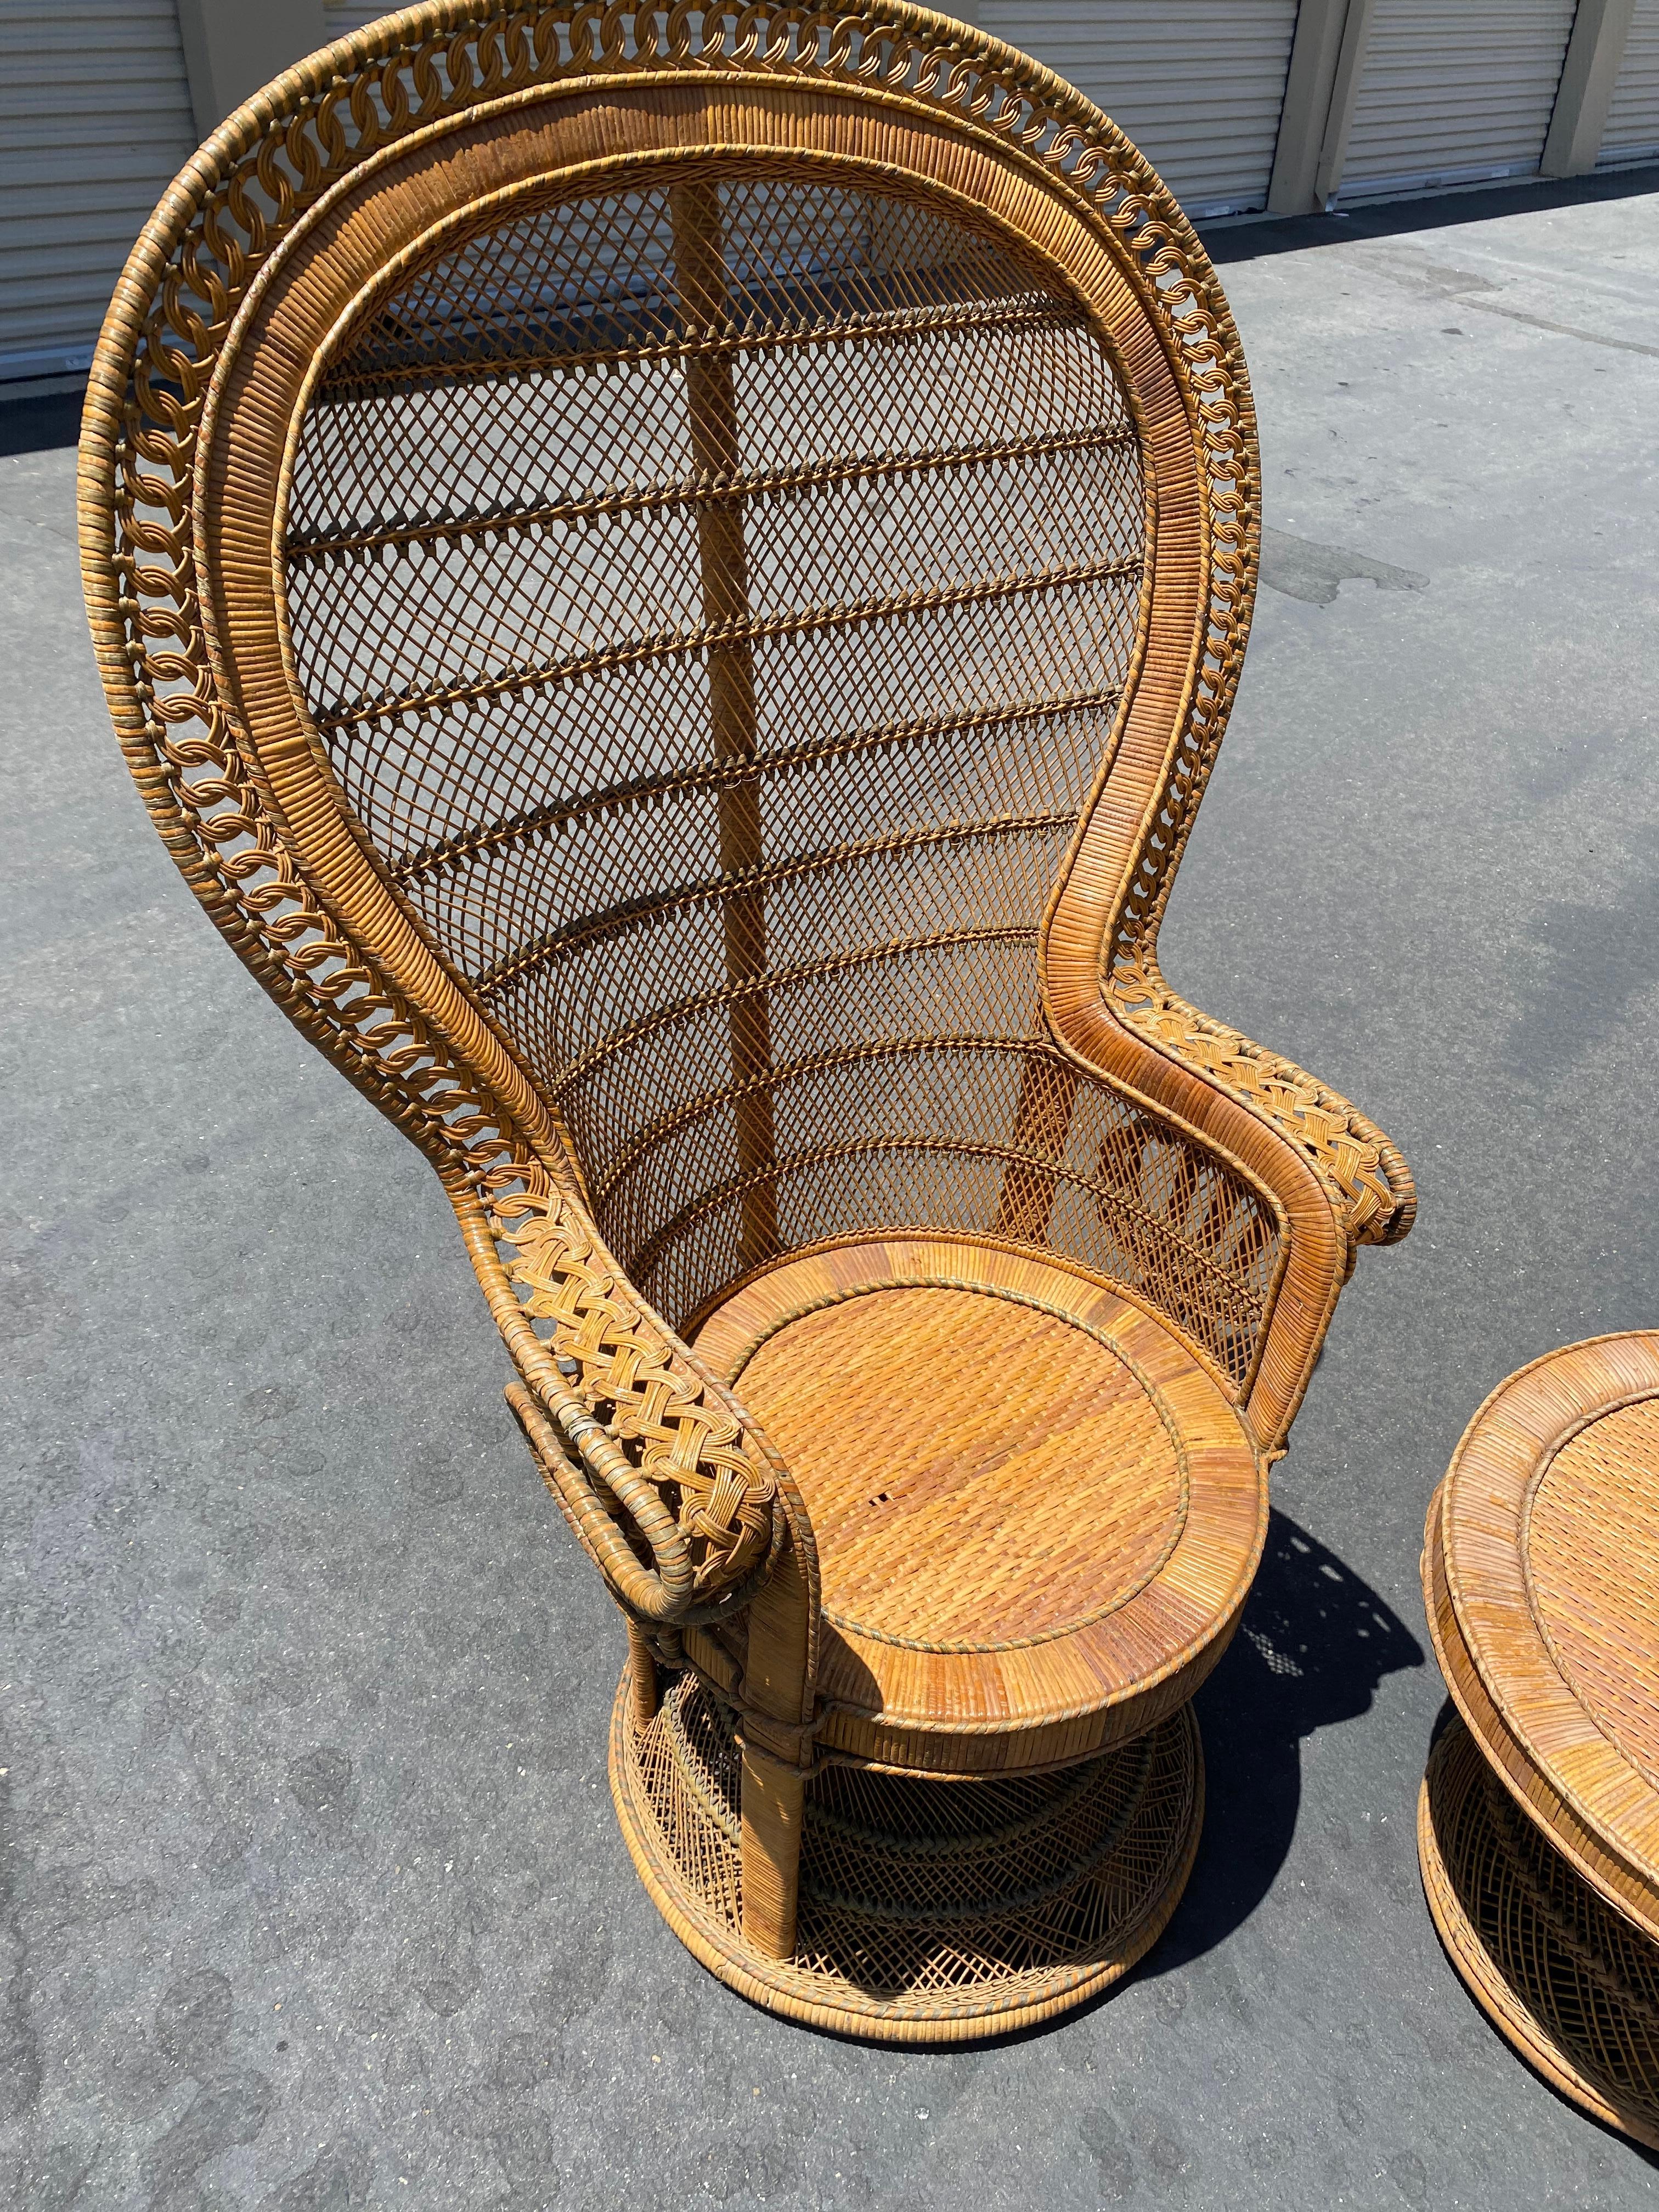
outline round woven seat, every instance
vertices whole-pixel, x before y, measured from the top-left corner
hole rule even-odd
[[[1659,2140],[1659,1726],[1653,1693],[1659,1662],[1659,1333],[1595,1339],[1550,1354],[1505,1381],[1476,1414],[1430,1508],[1423,1578],[1436,1651],[1465,1726],[1442,1738],[1425,1784],[1419,1818],[1420,1853],[1431,1908],[1455,1964],[1499,2029],[1558,2087],[1602,2118],[1651,2144]]]
[[[1127,1740],[1182,1703],[1224,1648],[1258,1559],[1267,1518],[1266,1480],[1237,1413],[1174,1334],[1127,1300],[1063,1267],[979,1243],[892,1237],[854,1243],[775,1267],[738,1289],[703,1325],[696,1346],[783,1450],[805,1494],[817,1536],[823,1596],[823,1686],[836,1704],[820,1740],[842,1750],[925,1771],[964,1773],[1038,1766]]]

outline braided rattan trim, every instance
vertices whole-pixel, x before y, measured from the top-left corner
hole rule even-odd
[[[735,759],[654,778],[642,778],[534,810],[477,832],[396,857],[389,864],[390,872],[400,884],[492,850],[559,830],[599,812],[647,808],[668,799],[703,792],[716,793],[756,781],[762,774],[820,764],[949,735],[969,736],[984,728],[1040,723],[1090,711],[1109,711],[1118,704],[1121,690],[1116,688],[1002,703],[982,714],[911,720],[771,751],[763,763]],[[912,938],[910,946],[928,941]]]
[[[703,332],[688,339],[615,349],[610,358],[620,363],[679,362],[693,356],[731,358],[817,345],[830,338],[922,338],[970,326],[1024,331],[1076,327],[1084,319],[1070,307],[1012,307],[999,313],[977,304],[969,311],[936,310],[890,317],[852,317],[820,325],[811,332]],[[581,356],[568,353],[514,352],[509,355],[480,356],[462,363],[365,371],[356,366],[331,366],[321,390],[330,395],[373,392],[386,386],[441,380],[446,383],[531,369],[557,372],[580,362]],[[744,479],[733,471],[696,488],[696,504],[727,504],[744,489]],[[851,477],[807,474],[761,477],[752,488],[769,489],[830,482],[854,481],[866,472],[861,465]],[[605,502],[586,512],[625,513],[632,502]],[[940,452],[920,465],[937,468],[948,456]],[[1047,449],[1056,451],[1084,450],[1068,441]]]
[[[774,619],[732,619],[613,647],[599,653],[507,672],[477,682],[355,703],[347,713],[314,717],[320,734],[442,708],[465,707],[523,695],[555,682],[565,684],[649,661],[676,658],[701,659],[713,647],[767,642],[861,625],[878,619],[938,611],[1101,581],[1139,579],[1141,563],[1112,559],[1031,571],[1012,572],[974,584],[804,611]],[[1037,817],[1029,827],[1051,826],[1048,817]],[[1057,822],[1068,825],[1074,817],[1069,810]]]
[[[929,1274],[896,1276],[804,1303],[779,1315],[739,1352],[728,1378],[735,1392],[745,1366],[767,1341],[805,1316],[859,1297],[909,1289],[939,1289],[1003,1299],[1055,1318],[1099,1344],[1130,1375],[1146,1396],[1170,1440],[1179,1475],[1178,1498],[1165,1543],[1140,1574],[1095,1610],[1079,1614],[1047,1633],[998,1640],[915,1639],[885,1632],[826,1608],[823,1617],[836,1626],[871,1640],[918,1651],[958,1654],[1024,1650],[1069,1637],[1121,1609],[1164,1571],[1186,1529],[1189,1503],[1189,1469],[1185,1443],[1160,1390],[1115,1337],[1052,1302],[1013,1290],[963,1277]]]
[[[420,544],[425,546],[541,530],[549,525],[640,514],[744,505],[752,500],[796,492],[1016,460],[1133,447],[1133,433],[1108,428],[1022,440],[1000,440],[968,447],[946,446],[922,455],[896,452],[766,471],[738,471],[713,481],[698,478],[484,515],[445,517],[319,538],[291,532],[286,540],[285,558],[294,565]],[[519,373],[534,364],[514,356],[512,366]]]
[[[682,911],[695,905],[716,905],[735,890],[763,891],[792,879],[828,871],[851,860],[969,845],[977,840],[1054,830],[1069,826],[1072,815],[1050,812],[1010,820],[961,823],[838,844],[822,853],[769,866],[757,864],[747,869],[630,902],[616,910],[554,933],[484,973],[476,986],[482,997],[493,996],[561,952],[593,945],[653,916]],[[863,951],[865,960],[914,950],[920,944],[958,941],[940,932],[923,939],[913,939]],[[733,776],[709,787],[730,788],[749,779]],[[769,986],[777,979],[769,972]]]
[[[489,1224],[518,1302],[514,1318],[526,1334],[538,1322],[546,1326],[548,1346],[571,1376],[539,1375],[543,1396],[568,1402],[579,1377],[580,1407],[601,1419],[608,1446],[658,1494],[672,1517],[690,1571],[678,1601],[655,1614],[659,1620],[679,1622],[717,1617],[744,1601],[758,1574],[773,1565],[786,1523],[778,1462],[726,1394],[638,1298],[580,1210],[560,1194],[528,1189],[521,1182],[495,1194]],[[566,1451],[570,1473],[538,1449],[544,1476],[579,1537],[616,1588],[617,1560],[595,1552],[592,1522],[573,1500],[572,1484],[583,1486],[579,1453]],[[638,1518],[612,1486],[599,1504],[627,1528]],[[804,1513],[798,1513],[797,1542],[816,1578]],[[617,1592],[628,1610],[637,1613],[626,1583]],[[515,1345],[526,1373],[532,1364]]]
[[[1107,978],[1108,994],[1121,1019],[1185,1064],[1200,1069],[1237,1097],[1268,1116],[1311,1161],[1333,1189],[1339,1213],[1355,1243],[1389,1244],[1407,1236],[1417,1212],[1415,1186],[1403,1156],[1378,1127],[1343,1097],[1290,1062],[1200,1012],[1171,990],[1162,976],[1152,946],[1144,943],[1137,955],[1115,960]]]
[[[1520,1814],[1483,1764],[1478,1745],[1460,1719],[1446,1727],[1433,1748],[1419,1802],[1419,1859],[1432,1918],[1449,1955],[1478,2003],[1515,2049],[1556,2088],[1607,2124],[1659,2150],[1659,1948],[1613,1911]]]

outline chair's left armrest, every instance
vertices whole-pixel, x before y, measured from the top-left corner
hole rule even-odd
[[[1154,962],[1145,957],[1115,969],[1103,994],[1121,1024],[1271,1121],[1306,1158],[1328,1188],[1338,1218],[1345,1224],[1352,1243],[1392,1244],[1402,1240],[1413,1224],[1417,1203],[1414,1181],[1403,1155],[1382,1131],[1346,1098],[1297,1066],[1200,1012],[1172,991]]]

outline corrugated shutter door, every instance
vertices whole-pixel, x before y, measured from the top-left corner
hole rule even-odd
[[[1659,155],[1659,0],[1637,1],[1600,148],[1599,167]]]
[[[0,380],[47,376],[85,369],[117,276],[141,228],[197,143],[173,0],[106,0],[106,4],[0,0],[5,67],[0,70]]]
[[[1547,135],[1576,9],[1575,0],[1462,0],[1454,8],[1439,0],[1376,0],[1339,191],[1340,200],[1535,172]]]
[[[1266,204],[1297,14],[1296,0],[982,0],[954,10],[976,26],[1026,52],[1074,84],[1105,111],[1152,162],[1190,214],[1202,216],[1260,209]]]
[[[326,42],[331,42],[379,19],[382,15],[396,10],[383,0],[371,0],[371,4],[362,4],[362,0],[325,0],[324,17]]]

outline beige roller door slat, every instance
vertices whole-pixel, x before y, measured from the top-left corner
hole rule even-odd
[[[956,10],[976,26],[1024,51],[1075,84],[1109,114],[1151,160],[1191,214],[1201,216],[1259,209],[1266,204],[1297,13],[1295,0],[982,0]]]
[[[1600,148],[1598,167],[1609,167],[1659,156],[1659,0],[1637,0]]]
[[[1548,129],[1576,9],[1573,0],[1376,0],[1340,186],[1340,200],[1535,172]]]
[[[173,0],[64,0],[55,7],[31,0],[0,1],[0,380],[52,375],[85,368],[117,276],[140,228],[197,143]]]
[[[332,42],[392,11],[380,0],[372,0],[372,4],[362,4],[362,0],[326,0],[323,12],[327,42]]]

